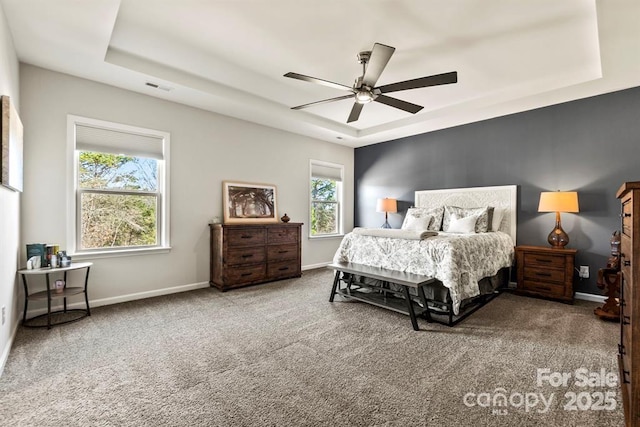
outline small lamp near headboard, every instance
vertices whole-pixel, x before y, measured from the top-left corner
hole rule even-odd
[[[377,199],[377,203],[376,210],[378,212],[385,212],[385,222],[382,226],[382,228],[392,228],[388,222],[388,212],[395,213],[397,212],[397,199],[385,198],[383,199]]]
[[[540,197],[538,212],[556,212],[556,224],[554,228],[548,236],[548,242],[552,247],[562,249],[569,243],[569,237],[566,232],[562,229],[561,225],[560,212],[566,212],[575,213],[579,212],[578,197],[577,192],[569,192],[558,191],[554,192],[541,192]]]

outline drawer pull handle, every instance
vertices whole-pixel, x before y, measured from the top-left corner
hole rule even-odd
[[[630,217],[633,215],[630,213],[625,213],[621,216],[624,218],[626,217]]]
[[[618,350],[619,354],[623,355],[626,354],[625,350],[625,346],[622,344],[618,344]]]
[[[624,261],[623,265],[625,266],[629,266],[631,265],[631,261]]]
[[[280,266],[279,271],[285,271],[289,269],[289,267],[281,267]]]
[[[627,378],[630,372],[627,370],[623,370],[623,383],[625,384],[629,384],[630,382]]]
[[[278,252],[278,253],[282,254],[290,252],[287,250],[282,250]]]
[[[545,286],[541,286],[540,285],[536,286],[537,289],[541,289],[543,290],[550,291],[551,289],[552,288]]]
[[[242,255],[242,258],[249,258],[253,257],[253,254],[246,254]]]
[[[536,276],[546,277],[550,277],[553,276],[549,273],[539,272],[535,272]]]
[[[241,238],[244,239],[249,239],[253,237],[252,235],[242,235]]]
[[[550,263],[553,261],[549,259],[536,258],[537,263],[538,262],[545,263]]]
[[[630,322],[630,319],[631,321],[630,316],[623,316],[623,325],[628,325],[632,322]]]
[[[244,273],[240,275],[243,277],[250,276],[254,273]]]

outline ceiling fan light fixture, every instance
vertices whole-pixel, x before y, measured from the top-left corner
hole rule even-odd
[[[373,101],[373,95],[370,91],[363,89],[361,89],[356,92],[355,101],[360,104],[365,104],[370,102]]]

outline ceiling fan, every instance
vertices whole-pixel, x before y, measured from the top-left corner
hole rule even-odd
[[[376,87],[374,87],[395,50],[396,49],[376,42],[372,50],[360,52],[357,56],[358,60],[363,66],[363,75],[356,78],[354,85],[351,87],[321,79],[292,72],[283,75],[287,77],[323,85],[350,92],[348,95],[332,98],[293,107],[291,108],[296,110],[331,102],[352,98],[355,102],[346,123],[357,121],[363,108],[364,104],[374,101],[414,114],[422,110],[422,106],[384,95],[388,93],[412,89],[448,84],[457,83],[457,71],[413,79]]]

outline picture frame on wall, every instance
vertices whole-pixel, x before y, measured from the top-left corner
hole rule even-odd
[[[269,184],[263,184],[228,181],[223,181],[223,209],[224,213],[223,222],[227,224],[266,223],[278,222],[277,209],[277,190],[275,185]]]
[[[0,184],[15,191],[23,192],[23,126],[15,108],[11,102],[9,96],[0,96],[0,102],[1,106],[0,125],[1,154],[0,159]]]

